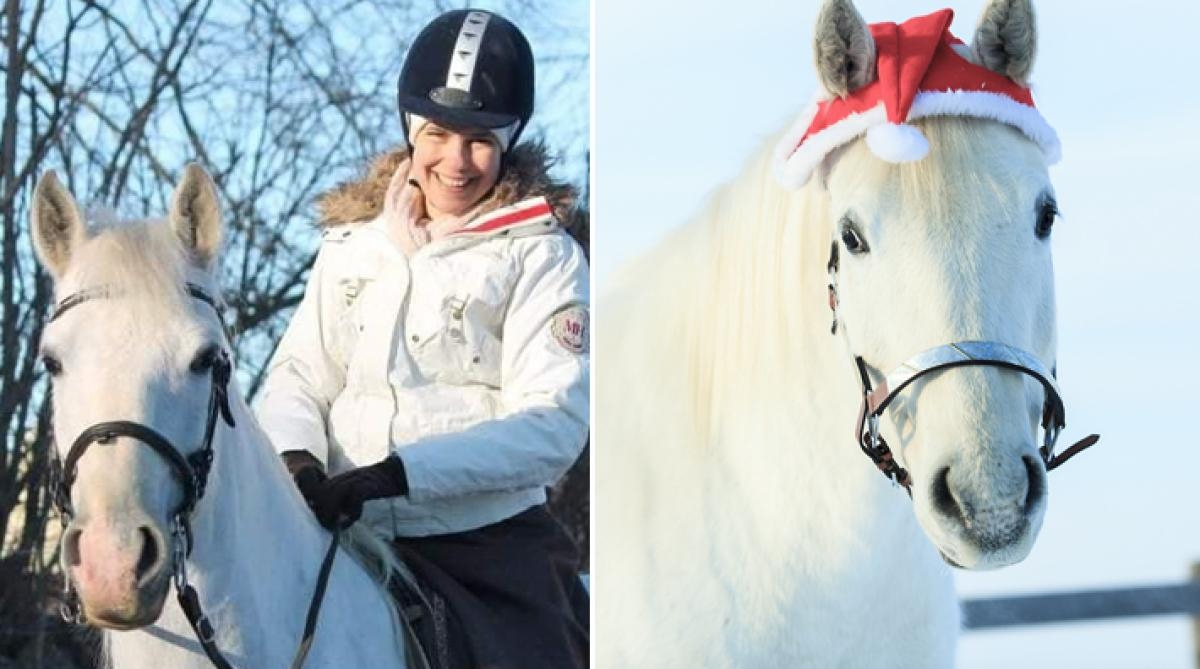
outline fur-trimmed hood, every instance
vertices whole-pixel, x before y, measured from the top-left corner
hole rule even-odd
[[[505,158],[505,165],[500,181],[485,198],[478,213],[484,213],[536,196],[546,197],[561,226],[587,250],[588,246],[588,219],[586,208],[577,206],[577,191],[572,185],[551,179],[548,171],[552,161],[545,146],[538,142],[524,142],[513,148]],[[320,226],[329,227],[372,219],[381,212],[386,191],[396,169],[409,155],[408,147],[398,147],[375,158],[361,178],[343,183],[317,197]]]

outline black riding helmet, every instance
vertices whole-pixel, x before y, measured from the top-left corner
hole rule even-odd
[[[442,14],[425,27],[414,40],[406,57],[398,83],[398,102],[405,138],[410,133],[405,112],[454,125],[489,128],[502,128],[519,122],[509,145],[513,147],[532,114],[534,105],[534,61],[529,43],[517,27],[498,14],[477,10],[456,10]]]

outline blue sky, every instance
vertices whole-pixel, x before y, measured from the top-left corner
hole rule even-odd
[[[1038,2],[1040,45],[1034,76],[1036,103],[1063,139],[1064,160],[1050,170],[1065,218],[1055,228],[1054,247],[1059,310],[1059,373],[1068,408],[1066,443],[1094,431],[1103,435],[1100,444],[1051,475],[1050,504],[1038,544],[1026,562],[1000,571],[959,575],[963,595],[983,595],[1174,582],[1186,578],[1189,563],[1200,560],[1200,486],[1196,483],[1191,384],[1200,376],[1196,285],[1200,277],[1194,251],[1200,243],[1196,210],[1200,163],[1200,100],[1194,91],[1194,29],[1200,22],[1200,3],[1147,1],[1134,5],[1105,0],[1086,3]],[[818,2],[770,1],[675,3],[603,0],[594,7],[593,263],[595,292],[601,296],[612,270],[695,212],[708,192],[737,173],[757,146],[801,110],[816,86],[811,63],[811,35]],[[1047,626],[964,635],[958,658],[962,667],[1193,667],[1191,629],[1185,617]],[[867,21],[902,20],[946,6],[935,1],[858,0]],[[984,0],[955,5],[954,33],[969,40]],[[603,336],[603,311],[596,314],[597,336]],[[607,482],[597,481],[597,503],[601,503]]]

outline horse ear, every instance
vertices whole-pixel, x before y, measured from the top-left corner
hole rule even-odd
[[[832,95],[843,97],[875,79],[875,44],[868,27],[851,0],[826,0],[823,4],[817,19],[814,42],[815,63],[819,79],[826,90]]]
[[[58,179],[54,170],[43,173],[35,188],[31,211],[32,233],[35,251],[41,263],[56,281],[61,278],[69,263],[72,254],[86,238],[83,218],[74,199]]]
[[[1008,77],[1019,84],[1027,86],[1034,62],[1037,40],[1035,18],[1031,0],[991,0],[982,15],[971,46],[972,54],[977,63],[997,73]]]
[[[187,166],[183,177],[173,194],[169,218],[174,231],[191,255],[195,264],[204,269],[210,269],[217,258],[222,235],[222,225],[220,209],[215,186],[211,178],[203,168],[193,163]]]

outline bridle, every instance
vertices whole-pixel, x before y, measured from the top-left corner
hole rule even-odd
[[[1065,407],[1056,380],[1055,370],[1047,368],[1036,356],[1021,349],[994,341],[959,341],[937,346],[918,353],[887,374],[877,388],[872,386],[867,364],[862,357],[853,354],[862,390],[862,397],[855,429],[855,441],[886,478],[905,488],[910,497],[912,480],[908,471],[897,462],[892,451],[879,431],[879,418],[902,391],[920,377],[951,368],[969,366],[990,366],[1019,372],[1032,377],[1040,383],[1045,393],[1041,423],[1043,438],[1039,452],[1047,471],[1051,471],[1098,441],[1099,435],[1093,434],[1080,440],[1057,456],[1054,452],[1055,444],[1065,425]],[[837,276],[839,265],[837,240],[832,242],[827,269],[829,278],[828,291],[829,306],[833,316],[831,334],[837,335],[839,328],[839,303]]]
[[[69,523],[74,513],[70,490],[76,479],[78,461],[93,444],[109,444],[118,436],[127,436],[145,444],[164,458],[183,486],[184,497],[172,515],[172,533],[183,540],[184,556],[190,556],[193,542],[189,518],[206,489],[208,475],[214,458],[213,441],[219,417],[230,427],[236,427],[228,401],[227,387],[233,369],[226,349],[218,349],[211,368],[211,386],[204,434],[200,449],[185,456],[165,437],[147,425],[132,421],[107,421],[94,424],[81,432],[72,444],[64,461],[59,464],[55,454],[54,500],[65,523]],[[108,291],[94,289],[73,294],[59,303],[48,321],[53,322],[73,307],[90,300],[107,297]],[[189,295],[208,304],[219,312],[216,301],[199,287],[189,283],[186,287]]]
[[[228,400],[228,385],[233,371],[229,352],[224,348],[218,348],[212,361],[210,390],[204,434],[200,449],[185,456],[168,439],[151,427],[140,422],[121,420],[99,422],[85,429],[74,440],[65,460],[61,462],[52,443],[51,485],[55,504],[65,530],[75,516],[70,491],[76,479],[78,462],[91,446],[109,444],[121,436],[129,437],[149,447],[163,458],[183,487],[183,499],[172,514],[171,537],[173,560],[172,580],[179,603],[205,653],[218,669],[234,669],[215,646],[215,631],[201,607],[198,595],[188,581],[186,563],[192,552],[193,540],[190,518],[206,490],[208,477],[214,458],[213,442],[219,420],[223,420],[230,428],[236,427]],[[312,642],[317,617],[339,542],[339,532],[334,531],[322,565],[308,615],[302,641],[291,666],[296,669],[302,665]],[[83,290],[66,297],[57,304],[48,321],[52,322],[72,308],[88,301],[111,297],[111,291],[102,287]],[[74,584],[68,574],[64,579],[63,619],[80,625],[86,621]],[[220,321],[221,311],[216,300],[197,284],[185,283],[186,294],[214,308]]]

